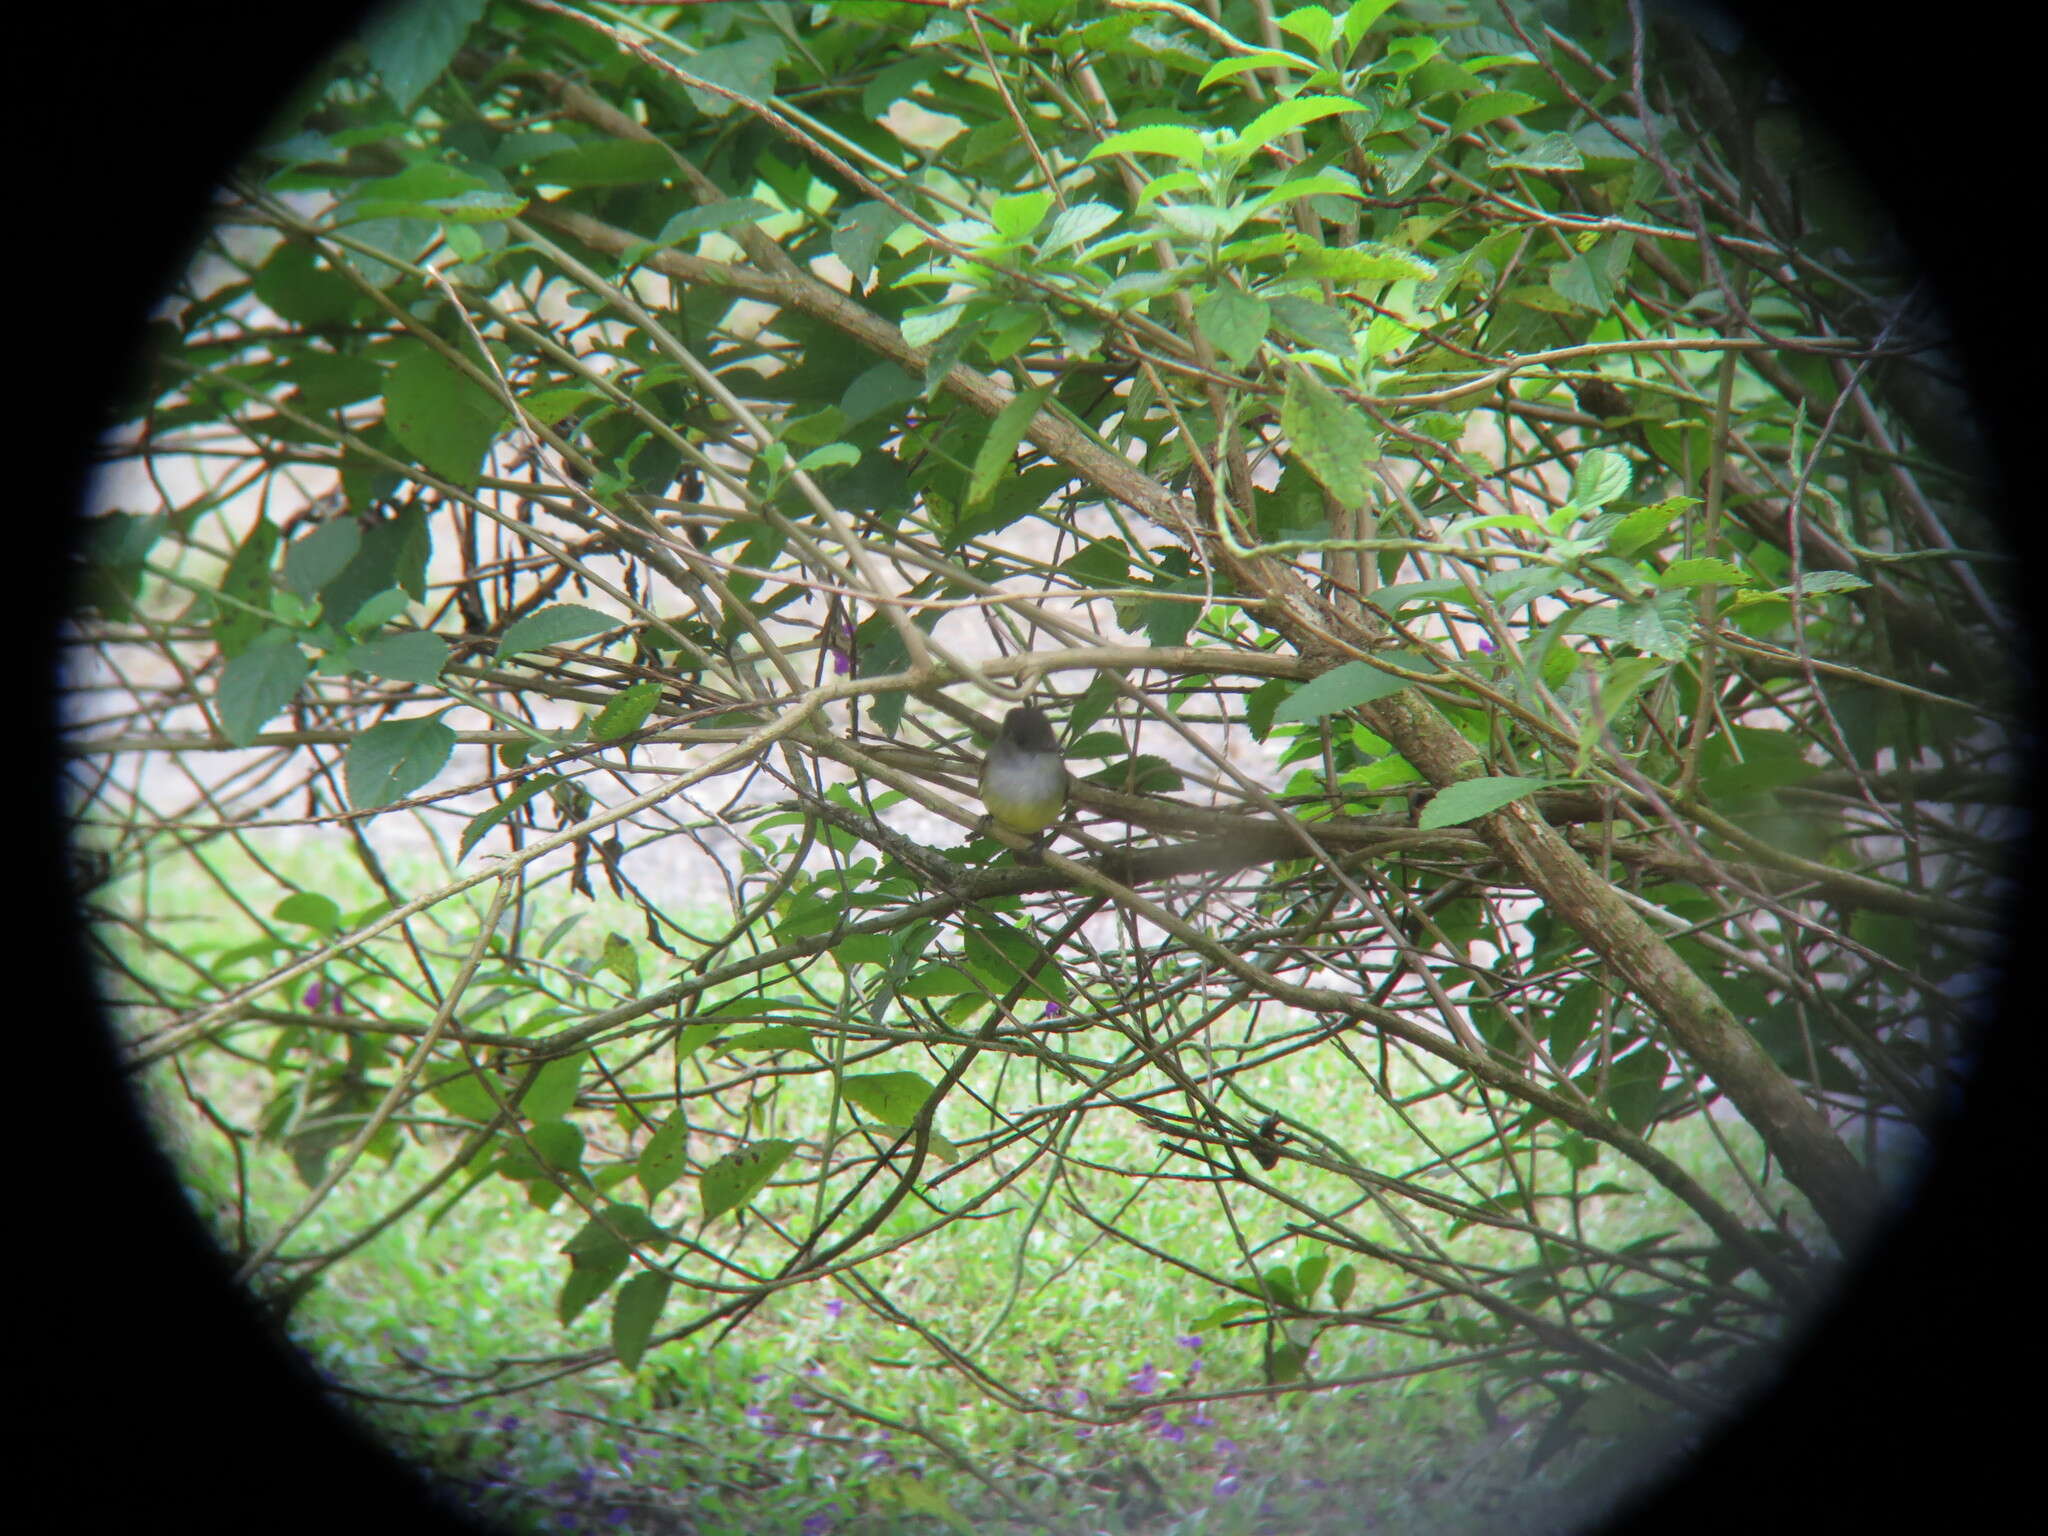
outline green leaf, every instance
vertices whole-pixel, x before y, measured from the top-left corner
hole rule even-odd
[[[1199,83],[1198,90],[1206,90],[1212,85],[1252,69],[1276,68],[1299,72],[1313,71],[1317,67],[1313,61],[1288,52],[1262,49],[1254,53],[1231,56],[1212,65],[1206,70]]]
[[[666,247],[708,233],[753,223],[775,215],[778,210],[756,198],[743,197],[722,200],[680,212],[667,221],[656,238],[656,245]]]
[[[486,10],[487,0],[412,0],[407,4],[379,12],[362,27],[361,42],[387,93],[402,111],[409,112],[422,93],[450,65],[470,28]]]
[[[573,604],[554,604],[536,611],[510,626],[501,639],[493,660],[502,661],[528,652],[619,627],[620,620],[583,605]]]
[[[1137,155],[1142,154],[1163,155],[1190,165],[1201,165],[1207,150],[1200,134],[1193,129],[1176,125],[1155,124],[1111,134],[1092,149],[1083,159],[1090,161],[1111,154]]]
[[[772,1139],[756,1142],[741,1150],[728,1154],[706,1168],[698,1184],[704,1218],[708,1221],[747,1204],[769,1181],[794,1149],[795,1143],[787,1140]]]
[[[636,1161],[636,1176],[649,1202],[676,1182],[685,1167],[685,1145],[689,1126],[680,1110],[667,1117],[650,1138]]]
[[[1699,557],[1672,561],[1659,576],[1659,586],[1666,588],[1694,587],[1711,585],[1750,586],[1754,580],[1752,575],[1730,561],[1714,558]]]
[[[663,1309],[672,1283],[668,1275],[655,1271],[642,1271],[623,1284],[615,1301],[611,1327],[611,1340],[615,1353],[628,1371],[636,1371]]]
[[[1311,5],[1295,9],[1278,18],[1276,25],[1282,31],[1299,38],[1320,54],[1327,51],[1332,38],[1336,35],[1336,23],[1330,12],[1321,6]]]
[[[1044,219],[1052,204],[1051,194],[1041,190],[998,197],[991,206],[989,217],[994,228],[1011,243],[1024,242]]]
[[[517,811],[536,795],[565,782],[558,774],[542,774],[530,778],[502,801],[476,816],[465,827],[459,843],[458,862],[494,827]]]
[[[871,279],[877,257],[885,241],[903,222],[902,216],[892,207],[876,200],[854,204],[835,223],[830,241],[832,250],[847,267],[857,285],[864,289]]]
[[[845,1098],[881,1124],[900,1129],[911,1127],[932,1091],[932,1084],[916,1072],[896,1072],[847,1075],[841,1079],[841,1090]]]
[[[1290,369],[1282,409],[1282,425],[1289,438],[1293,454],[1341,504],[1360,510],[1369,504],[1370,463],[1378,458],[1377,437],[1369,417],[1322,385],[1303,368]]]
[[[1426,282],[1438,276],[1435,265],[1414,253],[1382,244],[1363,242],[1356,246],[1312,249],[1303,253],[1294,270],[1301,275],[1329,279],[1336,284],[1354,287],[1407,280]]]
[[[272,916],[280,921],[309,927],[324,935],[335,933],[342,924],[340,908],[329,896],[301,891],[285,898],[273,909]]]
[[[372,810],[393,803],[427,784],[444,768],[457,740],[438,714],[414,719],[388,721],[369,728],[352,741],[346,753],[345,778],[350,805],[357,810]]]
[[[1635,510],[1625,515],[1606,534],[1606,546],[1616,554],[1625,558],[1641,553],[1664,541],[1658,538],[1688,509],[1699,504],[1697,497],[1677,496]]]
[[[1630,1130],[1640,1133],[1653,1119],[1662,1095],[1662,1083],[1670,1068],[1670,1057],[1656,1046],[1646,1046],[1620,1058],[1610,1072],[1607,1087],[1608,1103],[1616,1119]]]
[[[484,454],[508,418],[504,407],[493,395],[438,354],[417,343],[405,343],[400,362],[392,370],[384,389],[386,427],[431,472],[465,491],[475,487]]]
[[[1051,391],[1050,385],[1022,391],[1012,398],[994,418],[977,453],[969,479],[964,505],[973,508],[986,501],[998,481],[1012,466],[1017,448],[1034,416]]]
[[[539,1068],[533,1083],[519,1099],[517,1107],[529,1119],[535,1121],[558,1121],[564,1119],[574,1104],[587,1052],[578,1052],[569,1056],[548,1061]]]
[[[1470,779],[1440,789],[1423,808],[1417,820],[1418,828],[1432,830],[1469,822],[1547,787],[1553,782],[1549,779],[1518,776],[1495,776]]]
[[[1357,1277],[1355,1266],[1347,1263],[1339,1268],[1331,1279],[1329,1287],[1330,1304],[1335,1309],[1343,1309],[1353,1291]]]
[[[702,50],[684,66],[688,73],[752,101],[764,101],[772,95],[776,69],[784,61],[785,47],[781,38],[764,31],[734,42]],[[738,104],[727,97],[687,85],[685,89],[692,103],[708,117],[719,118],[735,110]]]
[[[637,140],[605,139],[570,147],[534,162],[531,173],[535,183],[574,188],[657,185],[678,175],[672,153],[661,143]]]
[[[948,303],[907,314],[899,324],[904,341],[911,346],[922,348],[938,340],[952,330],[966,312],[968,306],[963,303]]]
[[[614,932],[607,936],[599,962],[599,969],[613,973],[630,989],[637,991],[642,983],[637,953],[629,940]]]
[[[1039,247],[1041,255],[1049,257],[1092,238],[1121,219],[1122,211],[1114,206],[1097,202],[1080,202],[1068,206],[1057,215]]]
[[[1515,149],[1491,152],[1487,156],[1487,167],[1497,170],[1524,170],[1541,173],[1577,171],[1583,167],[1583,159],[1577,145],[1567,133],[1554,132],[1534,136],[1525,144]]]
[[[1346,711],[1358,705],[1386,697],[1410,685],[1408,681],[1362,661],[1350,661],[1328,671],[1296,689],[1275,708],[1272,718],[1274,724],[1305,722]]]
[[[1469,98],[1462,104],[1453,119],[1450,129],[1452,135],[1457,136],[1502,117],[1525,113],[1544,104],[1537,98],[1514,90],[1497,90],[1484,92]]]
[[[1633,473],[1628,461],[1620,455],[1604,449],[1592,449],[1584,454],[1573,477],[1571,501],[1581,507],[1591,509],[1602,507],[1628,491]]]
[[[362,530],[352,517],[343,516],[327,520],[288,546],[283,567],[283,577],[286,587],[304,598],[312,598],[345,569],[356,555],[362,539]]]
[[[1237,288],[1223,287],[1194,309],[1195,320],[1202,333],[1214,347],[1234,364],[1241,367],[1250,362],[1264,339],[1270,317],[1267,304]]]
[[[1365,111],[1363,104],[1343,97],[1327,96],[1301,96],[1275,104],[1259,114],[1239,132],[1229,152],[1241,157],[1306,124],[1335,114]]]
[[[1803,573],[1796,588],[1786,587],[1778,589],[1779,594],[1787,596],[1809,596],[1827,593],[1845,592],[1866,589],[1872,584],[1868,581],[1845,571],[1822,570]]]
[[[1355,339],[1341,311],[1322,303],[1293,296],[1276,296],[1268,301],[1273,324],[1302,344],[1324,351],[1341,360],[1349,360],[1356,353]]]
[[[377,637],[351,648],[343,658],[349,671],[400,681],[427,684],[437,682],[451,652],[448,643],[436,635],[423,631],[410,631]],[[399,593],[400,607],[404,606],[404,594]]]
[[[661,684],[653,679],[642,679],[618,691],[589,726],[592,740],[604,742],[614,741],[638,731],[661,697]]]
[[[309,659],[285,631],[271,631],[223,667],[215,698],[224,734],[236,746],[248,746],[266,723],[293,700],[311,670]]]

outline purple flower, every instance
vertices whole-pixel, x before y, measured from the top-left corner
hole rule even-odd
[[[329,1011],[342,1012],[342,997],[338,988],[323,980],[315,980],[302,995],[302,1006],[309,1011],[320,1012]]]
[[[1149,1411],[1143,1418],[1155,1436],[1174,1444],[1183,1443],[1186,1438],[1185,1431],[1166,1417],[1163,1410],[1155,1409]]]
[[[1236,1456],[1240,1449],[1235,1442],[1227,1438],[1219,1437],[1214,1444],[1214,1449],[1218,1454],[1227,1458]]]
[[[832,1529],[834,1518],[829,1512],[819,1511],[807,1516],[802,1523],[801,1530],[803,1536],[823,1536]]]
[[[1062,1005],[1055,1001],[1049,1001],[1045,1005],[1041,1015],[1041,1021],[1051,1020],[1062,1016],[1064,1012]]]
[[[1482,652],[1489,655],[1496,654],[1497,646],[1491,639],[1482,637],[1477,643],[1477,648]]]
[[[1134,1395],[1148,1395],[1158,1389],[1159,1372],[1151,1362],[1147,1361],[1141,1369],[1127,1379],[1127,1390]]]
[[[1183,1347],[1191,1351],[1200,1351],[1204,1346],[1204,1339],[1198,1334],[1188,1334],[1190,1335],[1177,1336],[1175,1341]]]
[[[824,1309],[828,1317],[836,1321],[843,1313],[845,1309],[845,1303],[842,1298],[834,1296],[827,1299],[824,1304]]]
[[[1230,1497],[1241,1487],[1241,1472],[1234,1468],[1228,1468],[1217,1477],[1212,1489],[1213,1494],[1219,1497]]]
[[[831,657],[835,674],[841,676],[848,675],[852,669],[853,659],[851,651],[836,645],[828,647]]]
[[[1205,1429],[1214,1427],[1216,1421],[1208,1411],[1205,1404],[1198,1403],[1194,1406],[1190,1415],[1189,1422],[1196,1427]]]

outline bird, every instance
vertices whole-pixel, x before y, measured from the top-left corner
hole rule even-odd
[[[1038,840],[1063,815],[1068,799],[1068,778],[1052,723],[1042,709],[1025,705],[1008,711],[1000,732],[982,763],[978,793],[992,820],[1016,834]]]

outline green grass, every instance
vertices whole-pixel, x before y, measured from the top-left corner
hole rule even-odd
[[[707,1332],[650,1349],[636,1374],[611,1361],[505,1396],[575,1351],[609,1349],[607,1302],[562,1327],[555,1317],[566,1243],[584,1219],[570,1204],[539,1210],[502,1179],[487,1180],[428,1226],[442,1195],[328,1270],[291,1316],[295,1338],[374,1426],[469,1505],[516,1529],[733,1532],[966,1528],[1193,1532],[1510,1529],[1600,1461],[1591,1441],[1526,1474],[1534,1433],[1512,1421],[1487,1427],[1473,1372],[1429,1370],[1445,1342],[1362,1328],[1323,1333],[1307,1365],[1316,1384],[1374,1379],[1317,1391],[1267,1389],[1262,1328],[1190,1329],[1229,1295],[1103,1234],[1032,1173],[934,1238],[880,1249],[853,1273],[780,1291],[728,1336]],[[363,1161],[292,1237],[288,1252],[320,1251],[377,1221],[449,1158],[453,1135],[415,1123]],[[1299,1054],[1262,1069],[1259,1092],[1303,1110],[1396,1173],[1433,1156],[1378,1100]],[[1129,1237],[1229,1275],[1246,1269],[1232,1232],[1174,1185],[1150,1182],[1119,1213]],[[150,1079],[198,1204],[233,1242],[235,1161],[162,1068]],[[1091,1113],[1067,1154],[1102,1171],[1074,1175],[1093,1202],[1114,1210],[1129,1170],[1162,1166],[1157,1136],[1128,1112]],[[794,1182],[766,1190],[744,1222],[708,1226],[705,1240],[764,1263],[780,1250],[762,1223],[802,1228],[816,1192]],[[304,1200],[305,1186],[278,1145],[245,1139],[250,1226],[260,1240]],[[256,1067],[217,1050],[186,1062],[186,1081],[233,1124],[254,1125],[264,1097]],[[1310,1257],[1324,1246],[1280,1235],[1295,1213],[1260,1194],[1232,1195],[1237,1228],[1258,1246],[1258,1267]],[[1660,1197],[1605,1201],[1596,1235],[1608,1243],[1685,1224]],[[594,954],[608,931],[635,931],[634,909],[600,897],[556,958]],[[218,912],[218,900],[191,872],[161,870],[154,911]],[[1289,1164],[1287,1194],[1329,1210],[1357,1191],[1334,1175]],[[774,1112],[792,1126],[821,1124],[829,1096],[815,1079],[785,1087]],[[1087,1425],[1037,1409],[1163,1396],[1122,1423]],[[284,893],[259,870],[225,854],[214,863],[259,912]],[[1408,1282],[1362,1263],[1352,1307],[1399,1302]],[[1473,1129],[1441,1100],[1417,1107],[1416,1126],[1445,1146]],[[1516,1243],[1479,1228],[1458,1236],[1461,1258],[1510,1265]],[[320,872],[321,887],[347,907],[375,892],[347,865]],[[1003,1074],[1033,1069],[1001,1057],[978,1062],[963,1086],[993,1095]],[[697,1230],[687,1180],[653,1208],[660,1221]],[[910,1200],[879,1230],[877,1241],[907,1239],[933,1217]],[[1365,1236],[1395,1240],[1385,1215],[1366,1205],[1347,1218]],[[596,1154],[617,1137],[610,1115],[579,1115]],[[963,1141],[977,1128],[949,1102],[939,1128]],[[569,906],[549,894],[527,916],[537,932]],[[654,1099],[665,1091],[653,1066],[623,1082]],[[1674,1151],[1707,1132],[1690,1122],[1659,1136]],[[442,877],[426,866],[392,871],[411,890]],[[137,971],[162,972],[169,962],[129,947]],[[1231,1392],[1207,1404],[1170,1402],[1181,1391]],[[971,1355],[978,1372],[948,1364],[940,1343]],[[221,948],[245,935],[217,914]],[[267,1034],[250,1029],[239,1043],[259,1053]]]

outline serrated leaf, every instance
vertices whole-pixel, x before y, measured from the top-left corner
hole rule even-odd
[[[1273,323],[1281,330],[1305,345],[1327,352],[1340,359],[1350,359],[1356,350],[1354,337],[1342,313],[1328,305],[1296,296],[1274,296],[1268,302]]]
[[[373,810],[403,798],[431,781],[444,767],[456,743],[456,735],[437,715],[383,722],[361,733],[348,747],[345,762],[345,782],[352,809]]]
[[[1195,320],[1203,335],[1232,363],[1241,367],[1250,361],[1263,341],[1270,318],[1267,304],[1238,289],[1226,287],[1217,291],[1194,309]]]
[[[1606,546],[1618,555],[1628,557],[1653,547],[1661,534],[1687,510],[1698,503],[1696,498],[1679,496],[1640,508],[1625,515],[1606,534]]]
[[[611,1326],[611,1340],[615,1353],[628,1371],[636,1371],[663,1309],[672,1283],[668,1275],[654,1271],[642,1271],[623,1284],[615,1301]]]
[[[1752,575],[1733,563],[1717,558],[1697,557],[1672,561],[1660,575],[1659,586],[1666,588],[1679,588],[1711,585],[1750,586],[1754,580]]]
[[[617,740],[639,730],[661,696],[661,684],[655,679],[642,679],[620,690],[590,723],[590,734],[593,740],[604,742]]]
[[[685,1145],[688,1127],[681,1110],[667,1117],[649,1139],[636,1161],[635,1175],[649,1202],[673,1185],[682,1173],[685,1163]]]
[[[1272,50],[1260,50],[1255,53],[1231,56],[1212,65],[1206,70],[1199,83],[1198,90],[1205,90],[1212,85],[1252,69],[1277,68],[1300,72],[1314,71],[1317,67],[1315,62],[1288,52]]]
[[[1048,257],[1087,240],[1114,224],[1122,215],[1117,207],[1097,202],[1083,202],[1069,205],[1055,218],[1039,248],[1042,255]]]
[[[502,661],[527,652],[619,627],[620,620],[583,605],[563,603],[542,608],[511,625],[504,634],[494,655],[494,660]]]
[[[1201,165],[1207,150],[1200,134],[1192,128],[1163,124],[1155,124],[1111,134],[1089,152],[1085,159],[1092,160],[1111,154],[1137,155],[1142,154],[1163,155],[1190,165]]]
[[[1433,830],[1469,822],[1549,786],[1551,780],[1521,776],[1492,776],[1466,780],[1439,790],[1423,808],[1416,825],[1423,830]]]
[[[1234,155],[1243,156],[1306,124],[1332,115],[1366,110],[1362,104],[1347,98],[1331,96],[1301,96],[1275,104],[1260,113],[1240,131],[1230,150]]]
[[[1569,135],[1558,131],[1533,137],[1529,142],[1515,149],[1491,152],[1486,156],[1488,168],[1499,170],[1524,170],[1541,173],[1577,171],[1583,167],[1583,159],[1577,145]]]
[[[1369,418],[1312,377],[1304,368],[1290,369],[1282,409],[1282,425],[1289,438],[1293,454],[1346,508],[1360,509],[1368,505],[1371,474],[1367,466],[1378,457],[1377,436]]]
[[[933,1085],[916,1072],[896,1072],[846,1075],[840,1082],[843,1096],[881,1124],[900,1129],[911,1126],[931,1093]]]
[[[273,631],[224,665],[216,692],[216,704],[224,734],[236,746],[249,746],[265,724],[292,701],[310,672],[310,662],[302,650],[283,631]]]
[[[1861,590],[1870,587],[1870,582],[1849,572],[1834,570],[1823,570],[1803,573],[1797,586],[1777,589],[1781,596],[1809,596],[1819,594]]]
[[[1628,491],[1632,478],[1632,471],[1627,459],[1606,449],[1591,449],[1583,455],[1573,477],[1571,501],[1582,508],[1593,509],[1602,507]]]
[[[899,324],[904,341],[912,347],[925,347],[945,336],[961,319],[968,307],[963,303],[951,303],[906,315]]]
[[[787,1140],[772,1139],[757,1142],[741,1150],[728,1154],[706,1168],[698,1183],[704,1219],[714,1219],[746,1204],[769,1182],[793,1150],[795,1143]]]

